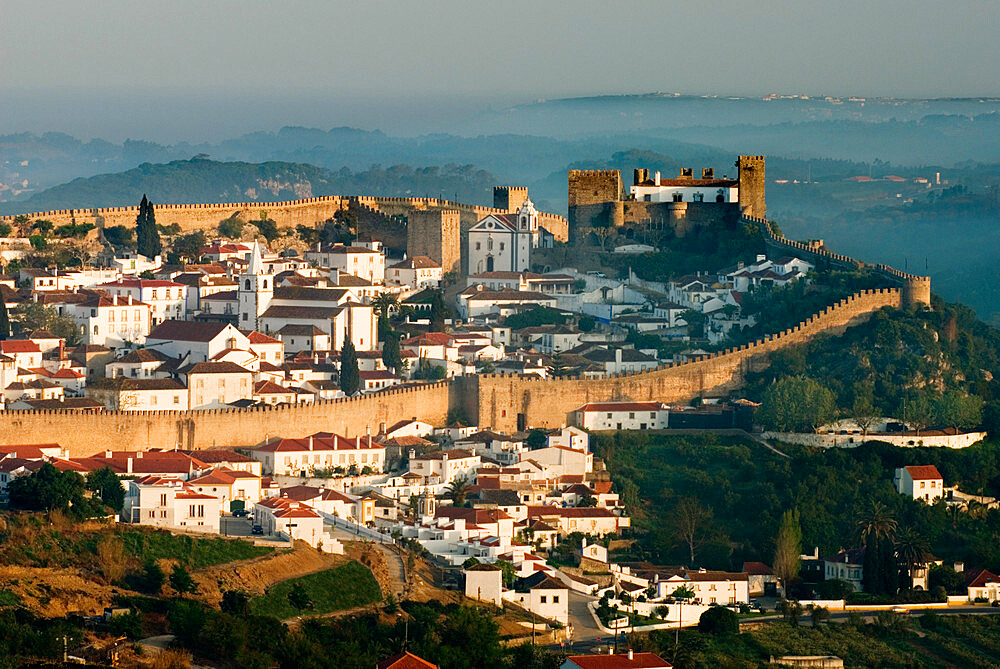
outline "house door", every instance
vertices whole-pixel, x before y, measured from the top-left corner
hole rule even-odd
[[[494,259],[491,255],[487,259],[487,272],[493,272],[494,270]]]

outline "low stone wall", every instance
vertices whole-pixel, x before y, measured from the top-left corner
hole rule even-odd
[[[901,447],[930,447],[965,448],[981,441],[987,437],[986,432],[977,431],[952,435],[905,435],[886,433],[869,433],[865,441],[860,434],[844,435],[840,434],[765,432],[761,435],[764,439],[775,440],[786,443],[825,448],[837,447],[848,448],[856,448],[867,442],[882,442]]]

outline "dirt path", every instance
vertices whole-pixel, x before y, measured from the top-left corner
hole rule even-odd
[[[405,567],[401,556],[394,550],[388,546],[380,543],[378,547],[383,556],[386,564],[389,581],[389,592],[395,597],[397,601],[404,599],[409,589],[406,577]]]

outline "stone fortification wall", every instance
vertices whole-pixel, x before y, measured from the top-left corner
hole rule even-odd
[[[356,398],[334,400],[295,406],[179,412],[129,412],[109,411],[94,413],[58,410],[32,411],[0,411],[0,444],[56,442],[68,449],[72,457],[86,456],[108,448],[116,449],[145,450],[152,448],[175,448],[244,447],[262,443],[268,437],[303,437],[318,431],[332,431],[350,437],[377,433],[382,424],[390,425],[403,418],[415,418],[438,425],[446,422],[451,394],[448,383],[437,383],[416,388],[392,390]]]
[[[464,390],[466,413],[481,425],[511,431],[525,425],[554,427],[569,422],[571,411],[588,402],[616,400],[679,402],[709,393],[727,392],[740,387],[747,372],[767,367],[769,352],[791,345],[805,343],[820,333],[841,334],[846,328],[866,321],[878,308],[901,306],[901,291],[895,287],[861,292],[826,309],[793,328],[750,344],[716,353],[695,361],[669,365],[650,372],[615,375],[609,378],[592,380],[582,379],[543,380],[536,377],[504,375],[484,375],[463,378],[462,382],[472,387]]]
[[[650,372],[619,375],[597,380],[571,379],[543,380],[533,376],[489,375],[462,377],[452,381],[352,398],[291,407],[174,412],[102,412],[90,414],[71,411],[0,411],[0,444],[58,442],[77,457],[108,448],[118,449],[240,447],[261,443],[268,436],[301,437],[323,429],[351,437],[379,431],[381,423],[390,424],[402,418],[414,418],[443,425],[451,408],[460,408],[477,424],[511,432],[521,425],[558,426],[569,421],[569,413],[586,402],[627,399],[678,402],[702,395],[738,389],[746,372],[765,368],[769,352],[791,345],[803,343],[820,333],[838,334],[850,326],[863,322],[882,306],[900,307],[901,291],[895,287],[861,292],[828,308],[794,328],[750,344],[710,355],[698,360],[666,366]]]
[[[214,228],[221,222],[234,216],[250,222],[260,219],[263,212],[279,226],[313,225],[331,218],[338,212],[354,208],[359,215],[359,233],[383,235],[387,246],[396,250],[405,250],[406,236],[405,225],[389,217],[396,214],[404,216],[415,210],[456,210],[460,212],[463,231],[490,213],[510,213],[510,211],[431,198],[399,198],[360,196],[325,196],[292,201],[276,202],[202,204],[171,204],[153,205],[157,223],[163,225],[178,224],[184,231]],[[50,220],[56,225],[90,223],[98,227],[121,225],[134,226],[139,207],[111,207],[105,208],[55,210],[30,213],[28,218]],[[539,212],[540,224],[552,233],[558,241],[568,241],[568,223],[566,218],[555,214]],[[510,188],[509,202],[521,204],[518,200],[520,189]],[[13,225],[15,216],[0,216],[0,222]]]
[[[356,231],[360,239],[372,238],[377,240],[397,255],[407,251],[407,243],[408,227],[406,221],[398,217],[393,217],[366,203],[357,198],[350,198],[349,211],[356,215]]]
[[[340,196],[327,196],[292,201],[263,203],[183,204],[171,204],[153,205],[157,223],[163,225],[178,224],[182,230],[213,228],[226,219],[237,216],[246,221],[259,220],[263,212],[280,226],[312,225],[332,217],[337,212],[348,208],[348,199]],[[32,219],[48,219],[56,225],[91,223],[98,227],[121,225],[134,227],[139,207],[112,207],[111,208],[71,209],[46,211],[27,214]],[[11,225],[15,216],[3,216],[0,220]]]
[[[787,254],[807,260],[818,266],[830,266],[853,270],[866,268],[874,270],[888,281],[901,287],[903,307],[922,305],[929,307],[931,303],[931,278],[910,274],[884,264],[869,264],[841,254],[834,253],[820,246],[814,246],[788,239],[775,233],[770,221],[761,217],[745,215],[743,221],[759,225],[764,235],[766,248],[777,255]]]
[[[461,212],[453,209],[414,210],[409,214],[406,247],[409,256],[426,256],[440,263],[445,273],[461,270],[462,249],[461,236]]]

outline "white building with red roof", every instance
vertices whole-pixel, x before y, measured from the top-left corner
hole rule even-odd
[[[227,349],[250,350],[250,339],[233,325],[217,322],[201,322],[177,320],[166,320],[155,327],[149,334],[146,340],[146,347],[180,360],[186,357],[188,363],[207,362]]]
[[[291,476],[307,475],[318,470],[334,470],[340,468],[347,472],[353,467],[359,471],[369,468],[376,473],[382,472],[385,464],[385,447],[368,436],[348,438],[328,432],[320,432],[308,437],[273,439],[262,445],[251,449],[251,456],[262,462],[264,475]]]
[[[388,285],[408,287],[415,290],[430,288],[435,289],[440,285],[443,277],[443,269],[441,264],[426,256],[414,256],[388,267],[385,274],[385,280]]]
[[[201,475],[188,480],[187,485],[196,492],[213,496],[218,498],[222,505],[222,509],[227,511],[248,508],[260,501],[262,497],[261,484],[261,477],[251,472],[221,468],[215,468]]]
[[[538,214],[531,201],[527,199],[516,214],[506,214],[496,213],[487,215],[469,229],[467,246],[468,265],[470,273],[476,273],[500,271],[505,272],[521,272],[530,270],[532,249],[538,247],[542,238]]]
[[[285,497],[276,497],[267,499],[254,506],[253,515],[254,523],[261,526],[266,534],[274,534],[283,535],[293,540],[302,540],[314,547],[318,547],[328,552],[343,553],[343,546],[331,536],[327,535],[324,530],[324,521],[321,515],[308,505]]]
[[[630,527],[630,517],[617,515],[607,508],[591,507],[578,508],[550,506],[527,506],[527,516],[529,520],[538,519],[558,529],[561,535],[565,536],[575,532],[580,532],[586,535],[599,536],[618,532],[624,528]]]
[[[944,497],[943,477],[934,465],[920,465],[916,466],[908,466],[895,469],[894,484],[898,492],[913,499],[920,499],[931,505],[938,499]]]
[[[115,281],[101,284],[97,287],[112,296],[130,298],[135,301],[149,304],[151,309],[151,325],[155,326],[167,319],[183,320],[186,314],[189,286],[169,280],[124,277]]]
[[[631,430],[664,429],[668,428],[669,409],[665,404],[658,402],[623,402],[599,402],[586,404],[574,411],[575,425],[590,430]]]
[[[124,522],[167,528],[219,533],[222,499],[211,495],[194,491],[179,478],[154,475],[145,475],[129,481],[121,517]]]
[[[252,250],[251,246],[242,243],[217,240],[202,249],[200,254],[202,259],[214,262],[223,262],[232,259],[245,259],[249,257]]]
[[[42,366],[42,353],[41,349],[37,343],[28,339],[9,339],[0,342],[0,353],[13,359],[19,367],[28,369]]]

